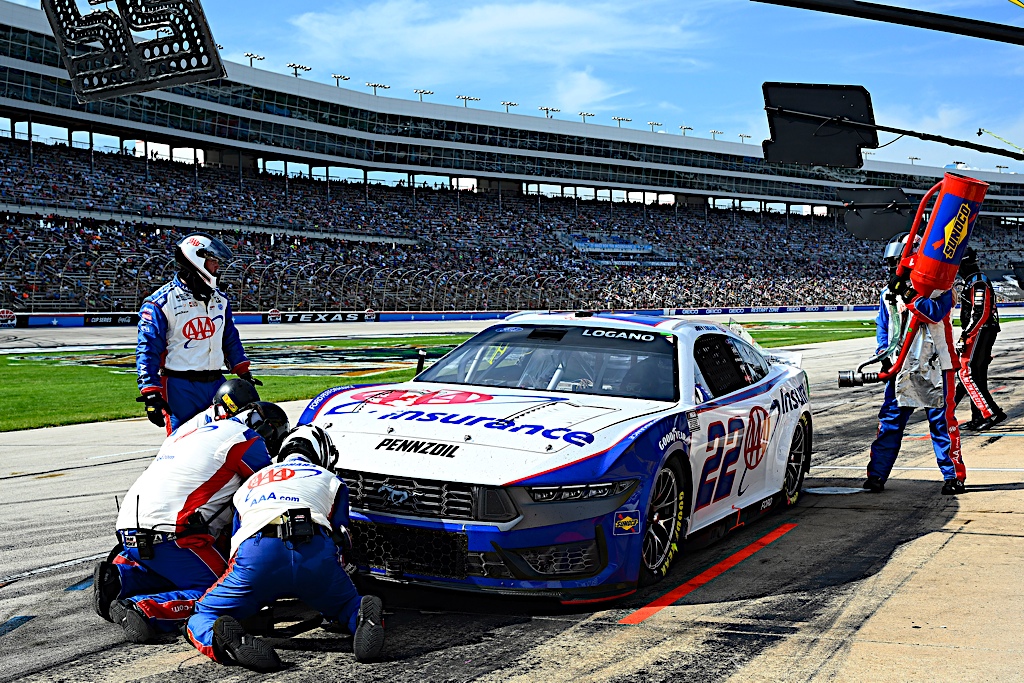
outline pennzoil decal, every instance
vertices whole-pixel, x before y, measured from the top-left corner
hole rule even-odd
[[[385,449],[390,451],[411,452],[420,454],[433,455],[449,458],[453,458],[460,446],[429,441],[405,439],[395,439],[385,438],[375,448],[375,450]]]

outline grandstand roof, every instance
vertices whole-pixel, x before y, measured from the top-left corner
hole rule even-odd
[[[509,180],[518,182],[669,193],[685,196],[839,206],[836,187],[896,186],[920,195],[944,174],[946,169],[869,161],[862,170],[841,170],[764,162],[761,146],[570,121],[378,96],[228,62],[226,79],[87,104],[75,100],[47,20],[41,11],[0,0],[0,115],[46,123],[190,147],[242,152],[256,158],[407,173]],[[971,171],[972,175],[993,183],[983,214],[1024,217],[1024,181],[1001,174]]]

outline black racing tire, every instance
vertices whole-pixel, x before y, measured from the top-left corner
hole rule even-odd
[[[785,506],[790,507],[796,505],[800,497],[805,476],[808,466],[811,449],[811,434],[808,415],[805,413],[800,417],[792,439],[787,458],[784,484],[782,492]]]
[[[677,458],[672,457],[662,465],[655,476],[650,501],[648,505],[640,550],[640,563],[639,586],[647,586],[658,582],[666,576],[679,552],[679,546],[683,537],[688,509],[683,471]]]

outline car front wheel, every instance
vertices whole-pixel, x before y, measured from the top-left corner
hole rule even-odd
[[[808,418],[805,413],[800,418],[794,433],[789,452],[786,467],[784,490],[785,503],[787,507],[795,505],[799,498],[802,489],[810,447],[810,432]]]
[[[668,572],[679,551],[679,545],[683,532],[686,509],[685,491],[682,473],[678,463],[675,459],[671,459],[660,468],[654,481],[650,503],[647,509],[646,521],[641,549],[641,562],[640,585],[649,585],[661,580]]]

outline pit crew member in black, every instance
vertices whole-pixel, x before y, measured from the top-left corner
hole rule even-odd
[[[994,290],[989,278],[980,271],[977,254],[973,248],[968,247],[960,265],[958,275],[964,279],[961,295],[961,311],[960,316],[962,331],[956,350],[960,356],[959,384],[954,399],[958,403],[967,395],[971,400],[972,419],[962,427],[972,431],[984,431],[1006,420],[1006,414],[996,403],[988,387],[988,368],[992,358],[993,345],[1000,328]]]

